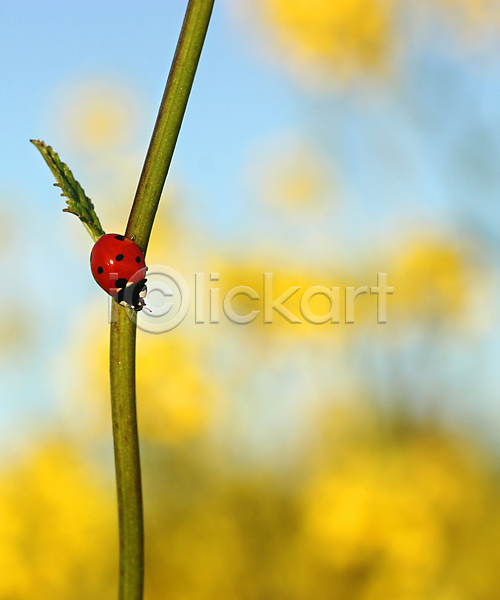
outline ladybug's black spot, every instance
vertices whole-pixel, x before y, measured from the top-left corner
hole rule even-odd
[[[98,274],[102,274],[103,272],[103,268],[99,266],[97,269]]]
[[[138,255],[135,259],[136,262],[139,263],[141,262],[141,257],[139,256]]]
[[[120,241],[124,241],[125,240],[125,236],[121,235],[115,235],[114,238]]]
[[[123,278],[120,278],[116,280],[115,285],[116,288],[121,289],[125,288],[127,283],[127,279]]]
[[[124,259],[124,255],[123,254],[119,254],[115,257],[117,261],[120,261]]]

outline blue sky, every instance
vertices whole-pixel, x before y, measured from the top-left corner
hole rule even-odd
[[[243,255],[249,246],[259,249],[271,248],[268,263],[290,255],[295,262],[354,265],[402,237],[415,224],[440,230],[453,237],[474,236],[477,251],[489,266],[497,264],[500,247],[500,147],[498,38],[492,37],[492,45],[469,52],[450,29],[431,24],[410,34],[407,49],[399,55],[398,76],[390,85],[371,81],[347,90],[333,84],[326,94],[303,88],[277,60],[264,60],[256,31],[230,16],[229,3],[217,2],[169,177],[183,188],[180,218],[206,234],[220,254]],[[166,2],[2,2],[0,8],[2,36],[0,113],[3,138],[0,168],[0,207],[8,228],[2,265],[31,331],[22,360],[16,352],[4,353],[0,381],[5,399],[0,410],[7,437],[18,431],[27,413],[50,423],[53,400],[51,355],[66,342],[74,322],[100,292],[86,272],[85,233],[73,216],[60,214],[63,204],[52,184],[52,176],[29,140],[37,137],[54,146],[92,197],[99,212],[99,190],[95,188],[97,166],[64,137],[58,118],[70,96],[65,91],[93,79],[116,82],[137,95],[141,112],[140,127],[132,144],[138,156],[144,157],[183,17],[184,1]],[[311,141],[335,174],[337,198],[319,216],[312,211],[295,217],[274,212],[263,204],[251,182],[256,150],[266,159],[266,142],[288,135]],[[495,401],[500,383],[495,364],[499,355],[496,320],[481,341],[482,364],[479,387],[484,390],[482,412],[499,416]],[[464,364],[471,364],[472,355],[451,356],[449,372]],[[492,269],[489,279],[497,286],[498,273]],[[4,298],[4,311],[9,314],[8,298]],[[74,235],[77,245],[67,243]]]
[[[75,315],[96,292],[92,279],[81,275],[82,256],[66,246],[69,233],[60,229],[66,225],[74,233],[79,226],[72,216],[60,215],[64,204],[52,186],[52,176],[28,139],[41,139],[54,146],[88,191],[91,167],[61,135],[56,108],[65,106],[64,90],[81,82],[106,79],[124,86],[139,97],[144,127],[135,140],[141,154],[145,153],[182,22],[184,2],[137,2],[4,2],[0,7],[3,47],[0,68],[4,92],[0,97],[3,149],[0,167],[0,199],[10,232],[3,258],[25,315],[36,323],[21,362],[15,352],[4,357],[2,374],[4,439],[16,434],[28,415],[48,423],[53,417],[51,379],[51,353],[63,344]],[[172,177],[183,179],[186,173],[197,205],[190,207],[194,219],[227,233],[242,215],[238,205],[243,201],[238,185],[242,159],[250,142],[270,131],[293,127],[296,99],[288,92],[289,82],[254,57],[250,47],[241,40],[242,31],[229,24],[226,9],[216,6],[172,168]],[[91,195],[99,211],[99,193]]]

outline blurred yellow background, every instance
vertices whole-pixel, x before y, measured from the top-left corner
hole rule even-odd
[[[139,332],[137,378],[146,526],[146,600],[493,600],[500,597],[499,375],[500,131],[500,3],[481,0],[228,0],[217,4],[148,253],[148,263],[172,266],[192,284],[196,272],[220,272],[220,297],[237,284],[262,290],[262,273],[274,272],[275,297],[291,286],[375,287],[378,273],[388,273],[388,323],[377,325],[375,297],[357,298],[355,324],[345,324],[343,299],[340,324],[292,325],[275,313],[274,324],[195,324],[193,309],[179,328],[159,336]],[[54,1],[1,7],[7,47],[0,66],[9,85],[4,103],[6,157],[1,170],[0,240],[5,283],[0,320],[0,369],[2,432],[0,463],[0,600],[97,600],[116,596],[118,547],[109,401],[107,303],[87,269],[91,241],[77,220],[60,213],[63,203],[27,139],[36,136],[53,145],[91,196],[106,231],[123,232],[182,17],[184,2],[58,4]],[[251,301],[240,297],[234,308],[247,313]],[[298,315],[299,294],[285,305]],[[315,311],[329,310],[316,297]]]

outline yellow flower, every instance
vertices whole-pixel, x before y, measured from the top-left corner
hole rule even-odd
[[[58,93],[65,100],[63,108],[59,100],[55,102],[57,113],[57,122],[62,124],[64,135],[68,142],[78,149],[91,153],[108,154],[112,150],[117,150],[129,144],[133,136],[138,116],[135,99],[132,93],[116,83],[112,84],[104,80],[92,80],[77,84],[69,85]]]
[[[261,9],[265,22],[274,32],[278,46],[282,53],[286,53],[294,68],[307,77],[313,69],[318,75],[333,74],[338,75],[342,78],[349,78],[359,73],[379,71],[386,66],[387,56],[393,41],[392,19],[394,10],[398,3],[394,0],[260,0]]]
[[[373,413],[358,420],[353,411],[349,418],[336,420],[328,438],[331,448],[321,447],[331,457],[313,476],[304,497],[303,534],[317,561],[348,584],[350,574],[362,573],[356,598],[371,600],[406,598],[451,597],[464,600],[470,596],[481,597],[482,579],[492,584],[495,570],[488,557],[500,539],[499,512],[492,501],[499,493],[484,456],[472,445],[446,435],[434,426],[384,422]]]
[[[352,335],[353,330],[352,325],[345,325],[345,288],[349,286],[358,287],[370,281],[361,282],[359,276],[348,276],[342,273],[335,273],[325,269],[308,269],[308,265],[303,263],[292,265],[274,261],[272,277],[266,287],[269,298],[275,301],[283,294],[295,288],[300,288],[282,304],[278,303],[277,307],[285,313],[286,317],[273,309],[270,314],[272,322],[264,322],[264,274],[270,271],[265,261],[235,264],[227,263],[221,265],[215,257],[210,264],[219,264],[220,279],[216,282],[206,282],[206,287],[219,287],[220,304],[229,291],[235,287],[248,286],[258,294],[259,299],[252,300],[243,294],[235,296],[231,303],[232,310],[238,315],[246,316],[252,311],[260,311],[252,323],[244,325],[247,331],[266,337],[266,344],[271,338],[279,342],[283,339],[292,338],[299,342],[309,339],[316,344],[323,340],[327,345],[344,340],[346,335]],[[355,301],[355,323],[360,324],[371,318],[376,324],[376,299],[365,293]],[[306,302],[301,300],[308,290],[319,287],[329,289],[338,287],[339,291],[332,292],[333,300],[333,313],[330,299],[323,293],[314,295]],[[329,315],[336,320],[337,304],[340,322],[315,323],[307,320],[316,317],[321,318]],[[221,326],[232,327],[221,311]]]
[[[464,253],[455,245],[444,240],[425,238],[420,238],[413,241],[405,248],[401,252],[395,262],[391,276],[391,283],[394,287],[394,301],[392,305],[395,312],[405,313],[418,318],[423,316],[432,319],[442,319],[457,315],[465,306],[468,293],[468,271]]]
[[[180,335],[171,333],[158,336],[147,334],[140,336],[137,363],[137,385],[139,404],[139,424],[141,435],[160,441],[176,442],[190,439],[203,433],[209,424],[217,404],[218,395],[213,381],[204,369],[201,355],[201,348],[196,348]]]
[[[38,598],[55,600],[68,598],[77,593],[83,597],[104,598],[114,594],[117,556],[116,545],[112,542],[117,531],[114,509],[115,499],[112,492],[103,490],[96,482],[96,473],[80,459],[66,443],[53,442],[39,449],[22,464],[12,467],[0,477],[0,597],[26,600]]]

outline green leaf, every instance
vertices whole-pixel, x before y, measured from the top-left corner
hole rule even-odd
[[[91,200],[87,197],[82,187],[75,179],[71,171],[65,163],[61,161],[58,155],[51,147],[46,145],[43,141],[35,140],[30,140],[38,149],[57,181],[54,185],[61,188],[62,192],[61,196],[66,197],[67,208],[62,211],[75,214],[82,222],[95,242],[105,233],[102,227]]]

